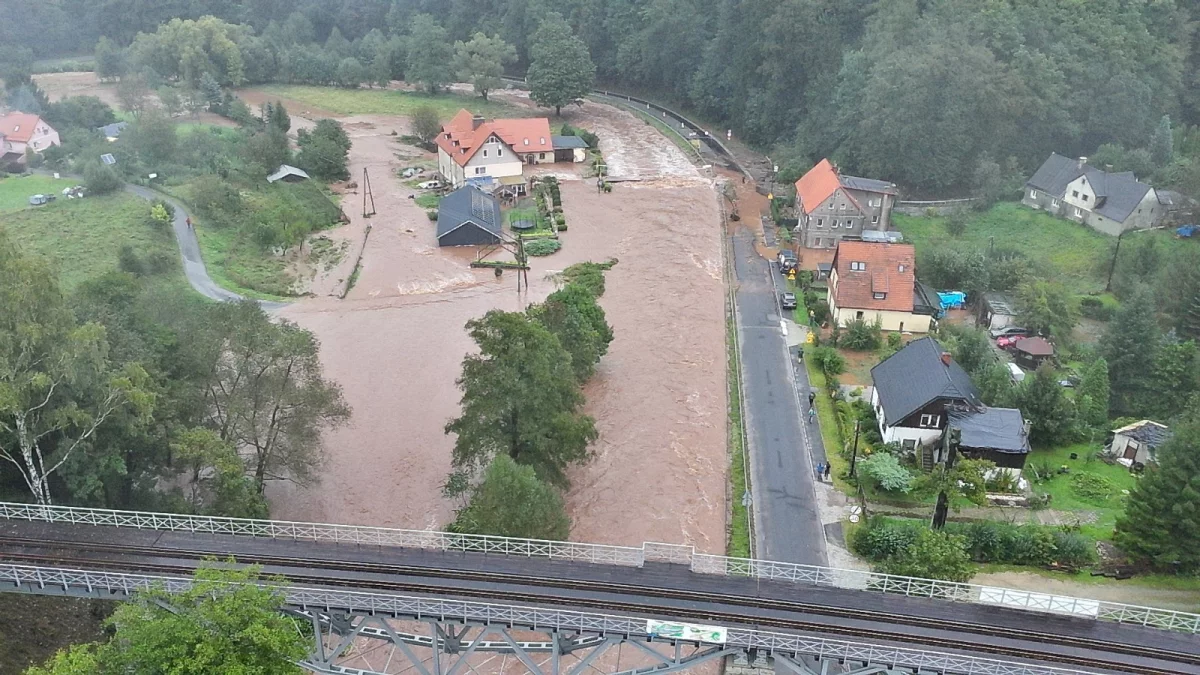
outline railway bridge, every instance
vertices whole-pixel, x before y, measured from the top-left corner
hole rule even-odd
[[[119,599],[156,584],[175,590],[187,587],[194,568],[213,557],[262,566],[265,573],[286,577],[287,612],[312,631],[314,649],[304,665],[318,673],[457,675],[489,663],[545,674],[598,672],[669,673],[727,657],[732,667],[804,674],[918,673],[1032,675],[1082,673],[1200,674],[1200,615],[1007,589],[828,568],[701,554],[686,546],[656,543],[625,547],[359,526],[256,520],[0,503],[0,591]]]

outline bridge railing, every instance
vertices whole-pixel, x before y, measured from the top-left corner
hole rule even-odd
[[[331,589],[286,586],[278,587],[289,606],[325,612],[340,611],[361,615],[457,622],[541,631],[566,631],[644,639],[650,637],[647,618],[579,612],[575,611]],[[722,644],[742,651],[752,649],[793,656],[806,656],[889,665],[894,668],[910,668],[917,672],[945,672],[966,675],[1087,675],[1077,670],[999,661],[946,653],[748,629],[730,628]],[[0,589],[93,597],[103,593],[122,596],[156,587],[172,593],[188,590],[193,582],[190,578],[0,564]],[[258,586],[277,587],[269,581],[257,582]],[[661,634],[654,639],[667,641]]]
[[[643,548],[611,546],[584,543],[501,537],[366,526],[263,520],[88,508],[7,503],[0,502],[0,518],[6,519],[146,529],[193,533],[244,536],[372,546],[402,547],[451,552],[466,552],[557,559],[602,564],[639,567],[643,564]]]
[[[695,553],[693,546],[648,542],[637,548],[573,542],[561,542],[378,527],[261,520],[9,503],[0,502],[0,518],[21,520],[258,537],[348,544],[533,557],[641,568],[646,562],[685,565],[698,574],[753,578],[816,585],[1052,613],[1200,634],[1200,614],[972,584],[898,576],[864,571]]]

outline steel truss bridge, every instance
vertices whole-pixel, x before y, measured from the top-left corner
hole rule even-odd
[[[312,654],[302,665],[318,673],[452,675],[488,672],[575,673],[669,673],[724,658],[730,673],[766,668],[802,675],[897,673],[1048,675],[1088,672],[1200,674],[1200,615],[982,586],[701,554],[686,546],[660,544],[620,547],[354,526],[237,519],[0,503],[0,591],[117,599],[156,584],[174,592],[190,585],[190,573],[208,557],[234,558],[287,578],[285,610],[313,640]],[[680,631],[720,628],[720,634]]]

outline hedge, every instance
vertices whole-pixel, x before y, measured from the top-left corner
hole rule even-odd
[[[982,521],[968,523],[948,522],[944,531],[965,537],[966,551],[975,562],[1041,566],[1057,564],[1072,567],[1081,567],[1094,563],[1096,558],[1094,541],[1074,530],[1058,527],[1027,524],[1019,525],[996,521]],[[850,544],[855,552],[874,562],[882,562],[911,545],[919,530],[929,526],[925,521],[876,517],[854,531]]]

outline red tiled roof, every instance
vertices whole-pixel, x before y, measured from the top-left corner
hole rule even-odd
[[[1045,338],[1039,337],[1028,337],[1016,341],[1013,346],[1015,350],[1023,352],[1031,356],[1052,356],[1054,353],[1054,348]]]
[[[834,304],[840,308],[911,312],[914,306],[915,264],[915,248],[910,244],[842,240],[838,245],[833,262],[837,277]],[[851,262],[865,263],[865,270],[851,270]],[[874,293],[886,293],[885,299],[874,299]]]
[[[838,174],[828,159],[822,159],[819,163],[802,176],[795,184],[798,203],[802,208],[805,214],[809,214],[836,191],[841,186]]]
[[[437,145],[449,155],[461,166],[465,166],[493,133],[519,154],[530,153],[553,152],[552,140],[548,118],[500,119],[482,122],[476,128],[474,117],[469,111],[462,109],[445,125],[436,140]]]
[[[40,121],[40,117],[34,114],[22,113],[11,113],[0,118],[0,136],[7,137],[9,141],[27,143],[32,137],[35,129]]]

